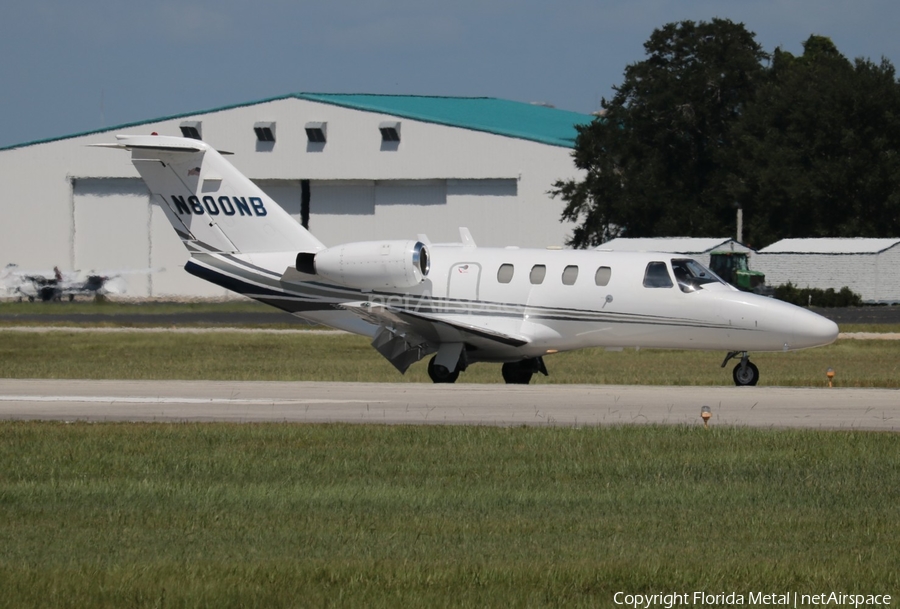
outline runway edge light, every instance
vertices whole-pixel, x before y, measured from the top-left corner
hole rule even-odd
[[[704,424],[704,428],[708,428],[708,422],[711,417],[711,410],[709,406],[705,405],[701,407],[701,415],[700,415],[702,419]]]

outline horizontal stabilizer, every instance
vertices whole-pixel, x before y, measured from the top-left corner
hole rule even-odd
[[[167,136],[149,135],[117,135],[118,143],[100,143],[88,145],[92,147],[111,148],[127,150],[139,149],[172,152],[204,152],[212,149],[208,144],[202,141],[193,139]],[[222,155],[232,155],[233,153],[225,151],[217,151]]]

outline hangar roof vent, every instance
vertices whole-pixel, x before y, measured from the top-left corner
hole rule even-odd
[[[382,122],[379,126],[382,138],[382,142],[400,142],[400,122]]]
[[[271,121],[267,121],[265,122],[256,122],[254,125],[254,131],[259,142],[275,142],[275,131],[276,123]]]
[[[325,143],[327,140],[327,122],[307,122],[305,126],[306,135],[309,143]]]
[[[180,125],[180,130],[183,137],[199,140],[202,140],[202,121],[183,121]]]

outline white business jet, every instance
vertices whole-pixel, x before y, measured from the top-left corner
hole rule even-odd
[[[473,362],[503,362],[502,375],[506,383],[527,384],[535,372],[547,374],[543,356],[586,347],[726,350],[724,365],[735,356],[739,359],[732,376],[736,385],[756,385],[760,371],[747,357],[751,351],[787,351],[831,344],[839,333],[835,323],[809,311],[779,301],[736,290],[693,259],[671,254],[477,247],[468,230],[460,228],[461,243],[432,245],[424,235],[410,240],[356,242],[327,248],[208,144],[197,140],[163,136],[117,136],[118,143],[99,145],[131,150],[133,163],[192,256],[184,268],[193,275],[317,323],[372,337],[372,346],[402,373],[412,364],[433,353],[427,370],[434,383],[452,383]]]

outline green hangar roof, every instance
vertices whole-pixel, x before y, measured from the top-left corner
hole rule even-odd
[[[432,123],[475,130],[563,147],[573,147],[577,136],[576,125],[590,123],[594,116],[537,105],[486,97],[477,98],[358,94],[322,94],[300,93],[293,97],[366,111],[375,112]]]
[[[464,97],[357,94],[295,93],[287,95],[211,109],[151,119],[90,131],[18,144],[0,148],[7,150],[99,133],[109,132],[147,124],[228,110],[292,98],[300,99],[437,124],[479,131],[557,146],[573,148],[577,134],[576,125],[589,123],[595,118],[591,115],[556,109],[541,105],[484,97]]]

